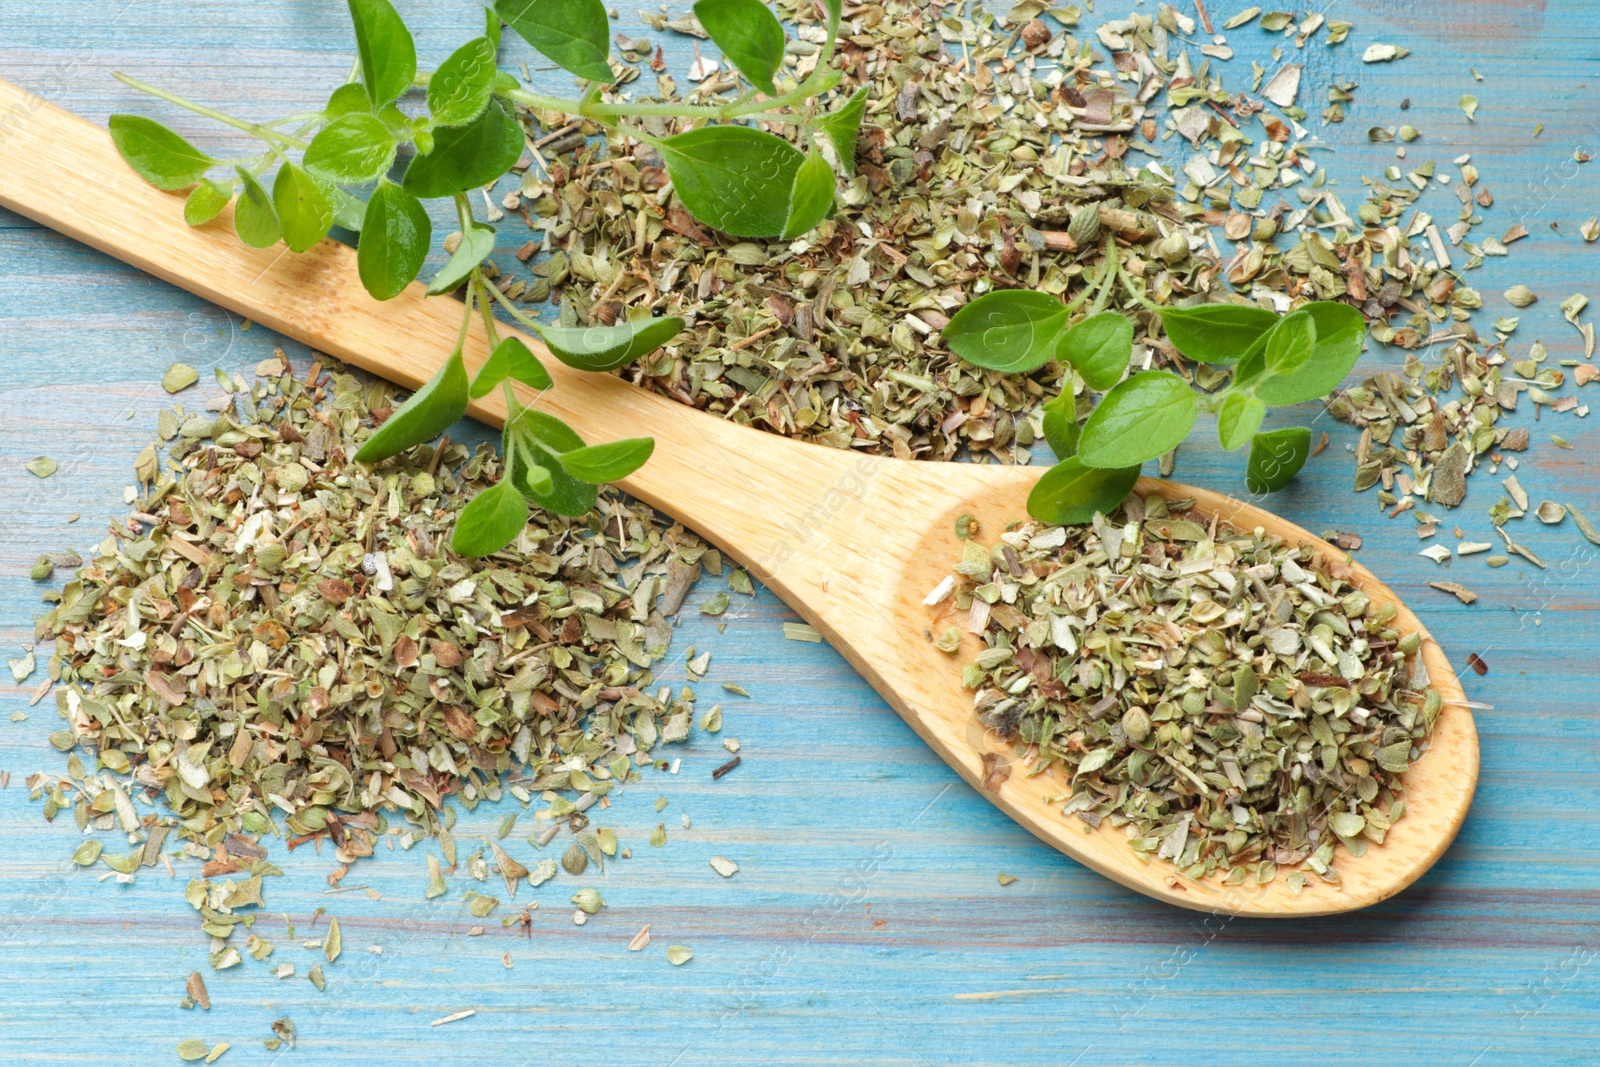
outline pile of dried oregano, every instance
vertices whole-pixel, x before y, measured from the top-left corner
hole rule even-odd
[[[956,360],[939,335],[949,316],[976,296],[1000,287],[1073,295],[1098,268],[1104,234],[1115,235],[1124,267],[1160,305],[1244,299],[1281,312],[1309,300],[1343,300],[1364,311],[1374,339],[1408,354],[1400,373],[1385,371],[1334,403],[1334,414],[1364,430],[1356,455],[1356,491],[1372,488],[1391,518],[1411,511],[1423,539],[1440,529],[1439,508],[1459,506],[1474,468],[1515,469],[1528,432],[1504,424],[1524,393],[1538,412],[1587,416],[1588,406],[1557,387],[1596,380],[1593,367],[1576,359],[1549,366],[1543,343],[1516,353],[1516,317],[1473,325],[1484,299],[1465,279],[1529,232],[1512,219],[1490,236],[1495,198],[1470,155],[1428,159],[1429,134],[1405,122],[1405,111],[1372,116],[1369,141],[1393,146],[1394,162],[1369,177],[1324,166],[1328,130],[1360,104],[1355,77],[1311,84],[1309,49],[1328,49],[1371,77],[1405,62],[1407,51],[1385,43],[1353,44],[1351,23],[1252,7],[1203,24],[1168,3],[1096,23],[1080,7],[1023,0],[1006,10],[889,0],[846,5],[839,49],[847,64],[840,98],[865,86],[868,102],[856,159],[831,220],[796,242],[735,240],[701,228],[670,198],[661,162],[648,147],[563,116],[522,113],[534,149],[503,207],[521,212],[534,234],[498,279],[514,300],[555,302],[563,324],[604,323],[640,310],[684,316],[690,326],[678,342],[626,372],[642,385],[726,418],[824,444],[898,456],[944,459],[965,453],[1022,463],[1040,432],[1039,406],[1060,388],[1053,365],[1029,375],[999,375]],[[738,93],[738,80],[705,55],[682,86],[647,38],[623,39],[624,77],[611,92],[639,99],[714,101]],[[1133,368],[1168,367],[1211,389],[1225,376],[1178,354],[1147,309],[1120,303],[1139,330]],[[803,77],[818,52],[820,4],[782,0],[775,5],[801,32],[789,45],[791,71]],[[694,18],[644,14],[654,30],[704,38]],[[1269,63],[1234,59],[1243,35],[1275,40]],[[1575,295],[1561,305],[1592,355],[1593,327],[1579,319],[1586,299]],[[1517,493],[1487,516],[1512,553],[1520,548],[1503,530]],[[673,131],[667,120],[646,120],[657,135]],[[1525,291],[1506,295],[1519,308],[1534,298]]]
[[[702,228],[668,196],[661,160],[645,145],[553,115],[524,112],[536,156],[503,206],[520,211],[538,236],[518,253],[532,263],[531,276],[509,262],[499,282],[515,300],[558,302],[563,324],[604,323],[642,310],[685,317],[687,333],[626,373],[640,384],[732,420],[825,444],[905,457],[950,459],[964,450],[1022,463],[1039,432],[1037,406],[1060,387],[1053,364],[1032,375],[1001,375],[965,364],[947,350],[939,331],[972,298],[997,288],[1028,288],[1055,295],[1077,291],[1100,266],[1104,236],[1115,234],[1123,267],[1160,304],[1225,298],[1230,284],[1285,311],[1292,297],[1330,299],[1351,294],[1346,271],[1384,253],[1345,209],[1309,148],[1316,141],[1297,102],[1302,64],[1293,49],[1262,97],[1223,88],[1220,54],[1191,55],[1194,21],[1170,6],[1089,27],[1078,9],[1024,1],[1002,16],[974,8],[890,0],[847,6],[839,49],[846,62],[840,97],[867,88],[866,120],[832,219],[795,241],[736,240]],[[661,67],[658,52],[651,71],[614,89],[631,97],[702,101],[737,92],[736,80],[705,60],[689,93]],[[1167,344],[1153,315],[1127,303],[1142,341],[1134,365],[1173,365],[1210,380]],[[781,13],[802,28],[790,49],[796,78],[814,61],[821,5],[780,0]],[[1290,39],[1299,48],[1338,46],[1350,27],[1318,21]],[[692,17],[659,22],[658,29],[704,37]],[[1220,248],[1214,225],[1238,244],[1231,255]],[[646,120],[658,135],[673,131],[668,119]],[[1270,190],[1283,190],[1296,201],[1266,202]],[[627,56],[651,57],[646,40]]]
[[[612,789],[655,762],[658,745],[686,739],[691,728],[693,691],[652,690],[651,667],[668,649],[672,616],[702,572],[722,573],[720,553],[614,492],[582,520],[538,513],[512,546],[484,559],[462,560],[447,549],[455,513],[498,472],[493,449],[425,445],[374,469],[348,460],[395,398],[394,387],[317,363],[303,379],[274,358],[253,387],[232,376],[221,411],[164,413],[165,467],[153,446],[139,461],[142,497],[37,623],[37,639],[55,641],[48,668],[65,726],[51,740],[71,756],[65,774],[38,774],[28,781],[50,816],[69,810],[81,828],[125,831],[131,851],[113,855],[91,838],[76,855],[85,867],[101,861],[126,878],[174,848],[207,862],[188,894],[214,938],[218,969],[240,963],[240,949],[228,940],[246,905],[261,904],[261,875],[278,873],[257,839],[287,830],[289,842],[328,839],[343,865],[372,853],[379,834],[396,833],[403,846],[436,834],[451,867],[457,864],[449,798],[468,808],[510,792],[526,806],[550,791],[532,844],[542,848],[563,827],[576,835],[569,873],[618,853],[615,833],[588,825]],[[512,895],[521,877],[536,884],[556,875],[554,859],[529,869],[492,844],[493,860]],[[490,869],[481,849],[461,862],[481,882]],[[472,912],[486,917],[499,901],[472,892]],[[170,811],[141,813],[134,800],[164,799]],[[446,891],[432,857],[431,897]],[[590,911],[592,888],[575,903]]]
[[[963,629],[980,634],[988,647],[963,668],[980,723],[1021,746],[1027,757],[1011,773],[1058,773],[1071,782],[1062,811],[1090,823],[1124,827],[1132,849],[1170,861],[1189,876],[1220,875],[1226,884],[1272,881],[1281,867],[1295,893],[1304,888],[1308,872],[1337,885],[1336,845],[1358,856],[1405,812],[1401,773],[1417,757],[1442,706],[1419,655],[1420,634],[1395,631],[1393,603],[1375,603],[1351,584],[1341,565],[1255,531],[1239,532],[1190,512],[1186,503],[1132,496],[1118,516],[1081,527],[1047,526],[1031,521],[1002,534],[992,548],[970,538],[940,610],[965,616],[939,639],[939,647],[956,653]]]

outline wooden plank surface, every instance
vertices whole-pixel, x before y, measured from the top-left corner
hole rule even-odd
[[[1268,923],[1184,914],[1118,888],[1038,843],[960,783],[827,647],[785,642],[778,623],[792,616],[767,593],[730,611],[726,632],[688,610],[676,644],[714,652],[701,702],[720,699],[745,763],[717,783],[708,774],[727,754],[703,736],[684,749],[682,771],[629,788],[606,815],[636,854],[594,881],[611,906],[581,929],[572,925],[565,877],[540,888],[531,939],[491,923],[480,937],[459,903],[424,901],[424,846],[359,866],[346,881],[383,895],[321,893],[332,860],[301,850],[284,860],[257,928],[302,975],[317,957],[285,937],[282,912],[306,939],[319,906],[340,917],[347,947],[324,992],[253,963],[210,979],[212,1011],[181,1011],[183,977],[206,966],[207,946],[176,883],[146,870],[128,887],[70,868],[71,822],[46,825],[19,780],[61,762],[43,739],[58,726],[49,701],[27,709],[26,689],[0,673],[0,713],[28,713],[0,730],[0,829],[0,1054],[13,1063],[161,1063],[188,1036],[233,1042],[226,1063],[947,1063],[1564,1063],[1592,1063],[1600,1025],[1599,628],[1594,624],[1600,556],[1571,526],[1517,530],[1550,569],[1456,561],[1448,573],[1421,557],[1409,517],[1391,521],[1350,490],[1352,433],[1323,416],[1334,443],[1273,506],[1309,528],[1363,533],[1361,559],[1418,609],[1460,669],[1473,651],[1491,665],[1484,678],[1463,670],[1483,743],[1479,797],[1457,844],[1433,872],[1400,898],[1339,920]],[[1582,355],[1555,304],[1600,282],[1600,248],[1576,237],[1577,223],[1600,210],[1593,170],[1570,163],[1574,150],[1599,151],[1600,10],[1582,0],[1461,4],[1445,0],[1340,0],[1326,13],[1357,23],[1347,46],[1310,46],[1303,101],[1314,114],[1332,77],[1360,82],[1347,123],[1323,131],[1348,205],[1393,150],[1365,143],[1366,127],[1409,120],[1424,131],[1409,161],[1472,154],[1496,200],[1486,233],[1523,221],[1533,235],[1466,279],[1485,294],[1484,324],[1511,310],[1499,293],[1520,281],[1539,293],[1513,348],[1543,339],[1557,359]],[[100,255],[0,212],[0,647],[11,657],[29,643],[40,591],[26,573],[40,551],[93,545],[123,508],[121,492],[167,398],[156,383],[172,360],[247,371],[279,341]],[[349,67],[344,5],[310,0],[0,3],[0,74],[96,121],[119,109],[154,114],[226,152],[229,133],[137,97],[108,77],[120,69],[253,118],[308,109]],[[1531,424],[1536,442],[1518,473],[1530,493],[1600,510],[1595,435],[1585,419]],[[427,65],[478,25],[471,3],[401,2]],[[1183,479],[1226,490],[1242,482],[1242,460],[1201,444],[1181,456]],[[1479,474],[1454,519],[1470,539],[1493,540],[1485,514],[1499,487]],[[1241,88],[1266,39],[1251,28],[1233,32],[1229,84]],[[1375,39],[1405,45],[1415,54],[1389,66],[1363,66],[1359,52]],[[285,1015],[299,1028],[299,1050],[270,1055],[259,1041]],[[1426,587],[1441,576],[1469,584],[1483,599],[1469,608]],[[625,941],[646,921],[655,929],[651,950],[630,955]],[[692,963],[672,969],[661,952],[669,942],[694,947]],[[466,826],[491,832],[506,805],[468,814]],[[42,453],[62,463],[44,482],[21,466]],[[725,882],[707,864],[713,853],[736,859],[742,871]],[[1456,104],[1469,91],[1483,102],[1471,126]],[[468,1008],[478,1015],[436,1029],[428,1021]],[[653,850],[644,839],[664,819],[670,842]],[[1100,2],[1098,17],[1155,6]],[[1375,350],[1361,366],[1399,365],[1398,355]],[[746,685],[750,700],[716,692],[723,680]],[[1207,0],[1218,22],[1243,5]],[[1432,194],[1437,213],[1451,218],[1453,197]],[[618,29],[642,31],[627,8]]]

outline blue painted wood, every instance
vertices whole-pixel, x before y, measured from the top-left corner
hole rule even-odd
[[[540,888],[531,939],[496,925],[469,937],[474,922],[451,898],[425,903],[423,848],[362,864],[345,881],[382,895],[322,893],[332,861],[303,848],[285,859],[256,928],[303,974],[318,957],[287,939],[281,912],[308,938],[317,907],[340,917],[347,949],[320,993],[301,977],[279,982],[254,963],[210,978],[211,1012],[179,1010],[185,975],[206,966],[207,946],[176,883],[148,869],[126,888],[70,867],[71,822],[45,825],[20,779],[62,761],[43,741],[58,723],[3,674],[0,711],[28,713],[0,732],[0,916],[0,1057],[21,1063],[173,1063],[173,1045],[190,1036],[234,1042],[224,1064],[530,1063],[1025,1064],[1313,1063],[1570,1064],[1593,1062],[1600,1029],[1600,814],[1596,552],[1567,525],[1518,529],[1551,569],[1458,560],[1447,573],[1419,557],[1409,518],[1386,520],[1371,497],[1350,494],[1352,433],[1323,416],[1333,444],[1274,505],[1311,528],[1362,532],[1361,558],[1418,608],[1459,666],[1476,650],[1492,669],[1463,677],[1471,697],[1496,707],[1478,713],[1484,760],[1477,802],[1458,843],[1430,875],[1400,898],[1343,918],[1276,924],[1181,913],[1120,889],[1034,841],[956,779],[828,647],[784,642],[779,623],[793,617],[766,592],[715,623],[686,611],[678,643],[714,652],[703,700],[724,680],[747,685],[752,697],[721,699],[745,763],[721,782],[708,776],[726,753],[703,736],[685,748],[682,770],[629,789],[604,816],[635,855],[594,879],[611,906],[581,929],[570,923],[568,878]],[[1498,293],[1520,281],[1539,292],[1513,347],[1544,339],[1558,359],[1580,354],[1555,303],[1596,283],[1600,249],[1577,240],[1577,223],[1599,209],[1591,169],[1569,163],[1574,148],[1595,151],[1600,12],[1583,0],[1457,4],[1444,0],[1341,0],[1327,14],[1357,22],[1348,46],[1308,48],[1307,106],[1333,76],[1360,82],[1347,124],[1324,131],[1348,205],[1393,151],[1364,141],[1366,127],[1409,120],[1425,131],[1410,160],[1472,154],[1495,197],[1490,233],[1522,220],[1533,235],[1468,277],[1485,295],[1485,322],[1510,310]],[[155,383],[173,359],[247,370],[282,341],[122,265],[0,212],[0,646],[10,655],[29,643],[40,590],[26,574],[39,551],[92,545],[122,510],[121,490],[166,398]],[[225,131],[149,105],[107,77],[120,68],[252,117],[305,110],[349,64],[342,5],[295,0],[0,3],[0,73],[96,120],[115,110],[154,111],[211,145],[234,145]],[[1595,432],[1572,416],[1539,423],[1519,476],[1534,497],[1575,501],[1600,517]],[[427,64],[478,25],[475,5],[406,3]],[[1219,489],[1240,485],[1242,460],[1202,443],[1182,455],[1180,477]],[[1454,519],[1470,539],[1493,539],[1484,514],[1498,488],[1481,474]],[[272,1019],[293,1018],[301,1048],[274,1056],[260,1046]],[[1362,66],[1358,53],[1374,39],[1409,46],[1415,55],[1385,67]],[[1445,575],[1483,594],[1470,608],[1426,587]],[[1242,57],[1263,57],[1266,39],[1251,27],[1229,34]],[[38,453],[62,462],[47,482],[21,470]],[[644,954],[625,952],[627,938],[648,921],[656,940]],[[695,948],[689,966],[669,968],[661,950],[673,942]],[[725,882],[706,863],[713,853],[735,858],[742,871]],[[467,815],[465,827],[492,831],[505,806]],[[1465,91],[1483,101],[1472,126],[1456,106]],[[478,1015],[436,1030],[428,1021],[468,1008]],[[671,840],[658,850],[645,839],[663,819]],[[1432,200],[1447,220],[1455,200],[1441,190]],[[1575,444],[1569,453],[1548,446],[1552,429]],[[1242,5],[1209,0],[1218,22]],[[1362,366],[1400,362],[1377,351]]]

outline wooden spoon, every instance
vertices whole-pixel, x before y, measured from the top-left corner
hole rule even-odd
[[[1279,917],[1339,913],[1389,898],[1416,880],[1449,846],[1469,806],[1478,774],[1477,738],[1457,677],[1431,637],[1422,646],[1431,680],[1446,701],[1427,752],[1405,775],[1407,813],[1366,856],[1340,858],[1341,889],[1314,880],[1296,897],[1280,877],[1268,886],[1227,887],[1182,876],[1167,863],[1140,861],[1119,831],[1090,829],[1045,800],[1066,788],[1060,778],[1013,774],[993,788],[984,787],[984,752],[1009,753],[977,724],[957,659],[938,652],[929,641],[936,614],[921,603],[962,554],[953,521],[971,513],[990,534],[1021,517],[1038,469],[883,459],[808,445],[722,421],[609,376],[579,373],[546,359],[558,387],[537,400],[593,442],[649,432],[659,442],[654,457],[621,487],[722,546],[823,634],[944,760],[1012,818],[1048,843],[1124,886],[1182,907],[1237,915]],[[153,190],[120,161],[104,131],[0,80],[0,204],[284,334],[410,388],[427,380],[453,345],[461,317],[456,301],[425,297],[420,285],[383,304],[369,297],[357,280],[353,250],[328,240],[304,254],[247,248],[233,236],[229,212],[202,228],[189,228],[181,219],[182,197]],[[1246,530],[1256,526],[1342,560],[1345,555],[1299,527],[1244,502],[1185,486],[1143,479],[1140,493],[1198,500],[1200,509]],[[1356,563],[1355,583],[1376,600],[1398,604],[1397,628],[1427,632],[1391,591]],[[471,407],[474,418],[500,425],[505,410],[496,393]],[[469,365],[487,357],[482,335],[475,332],[466,347]]]

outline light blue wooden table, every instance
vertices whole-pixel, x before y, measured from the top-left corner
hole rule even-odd
[[[1550,570],[1457,561],[1448,575],[1420,556],[1410,518],[1383,519],[1372,497],[1351,494],[1353,432],[1320,416],[1334,443],[1274,505],[1309,528],[1362,532],[1361,559],[1417,607],[1460,669],[1478,651],[1491,671],[1464,675],[1483,743],[1478,800],[1455,847],[1424,880],[1395,900],[1344,918],[1269,924],[1179,912],[1123,890],[1039,844],[960,782],[828,647],[785,642],[779,623],[793,616],[768,593],[728,614],[725,634],[691,609],[677,643],[714,651],[706,697],[727,680],[751,691],[722,701],[745,763],[718,783],[708,774],[727,754],[703,737],[683,751],[682,771],[626,790],[607,817],[636,852],[597,881],[611,907],[580,929],[571,923],[566,878],[539,889],[531,939],[492,923],[481,937],[453,897],[425,903],[424,847],[361,864],[346,881],[381,893],[323,894],[329,857],[273,852],[291,876],[272,880],[259,929],[303,975],[318,956],[287,942],[281,912],[307,937],[315,908],[340,917],[346,948],[323,991],[252,964],[215,976],[181,885],[150,869],[123,887],[70,867],[71,818],[47,827],[20,780],[62,760],[44,741],[58,724],[49,700],[27,712],[25,687],[0,681],[0,765],[12,778],[0,795],[0,1059],[13,1064],[177,1063],[172,1047],[188,1036],[233,1042],[222,1064],[824,1064],[1577,1064],[1600,1060],[1600,631],[1594,615],[1600,558],[1572,526],[1518,528]],[[1600,209],[1596,171],[1570,163],[1574,150],[1600,151],[1600,9],[1585,0],[1334,0],[1327,15],[1357,23],[1348,45],[1310,47],[1304,102],[1315,113],[1332,76],[1360,82],[1347,123],[1324,131],[1349,205],[1393,150],[1365,142],[1368,126],[1411,121],[1424,131],[1411,160],[1472,154],[1495,198],[1489,234],[1522,220],[1532,235],[1468,279],[1485,293],[1485,322],[1510,311],[1499,293],[1521,281],[1542,297],[1523,317],[1518,345],[1542,338],[1557,359],[1581,354],[1555,304],[1588,286],[1600,297],[1600,248],[1577,238],[1578,222]],[[282,340],[17,217],[0,212],[0,648],[10,657],[29,643],[40,591],[27,572],[39,552],[98,542],[167,398],[156,383],[173,360],[248,370]],[[0,74],[99,122],[115,110],[144,110],[219,145],[219,130],[128,93],[108,76],[117,68],[255,118],[308,110],[350,65],[344,4],[306,0],[0,1]],[[1572,500],[1600,517],[1600,434],[1572,417],[1539,424],[1519,477],[1536,499]],[[482,22],[470,2],[402,0],[428,66]],[[1225,490],[1242,482],[1242,459],[1199,446],[1185,451],[1179,477]],[[1455,519],[1470,539],[1493,540],[1485,515],[1499,488],[1479,475]],[[179,1010],[190,970],[209,974],[212,1010]],[[1373,40],[1410,46],[1412,57],[1380,68],[1358,62]],[[270,1022],[288,1016],[299,1030],[297,1051],[266,1052]],[[1441,576],[1465,582],[1483,596],[1470,608],[1426,587]],[[1243,58],[1265,52],[1265,36],[1252,28],[1229,35]],[[41,482],[22,467],[39,453],[59,459],[60,473]],[[694,947],[690,965],[669,968],[660,950],[671,942]],[[713,853],[736,859],[741,873],[724,881],[707,864]],[[492,830],[506,808],[473,812],[465,825]],[[656,943],[634,955],[624,945],[648,921]],[[1467,91],[1483,101],[1472,126],[1456,105]],[[671,841],[655,850],[644,839],[664,816]],[[436,1029],[429,1021],[470,1008],[477,1015]],[[1245,4],[1208,0],[1218,22]],[[630,3],[617,27],[643,33]],[[1234,62],[1229,84],[1244,86],[1248,66]],[[1374,351],[1364,370],[1399,357]],[[1101,16],[1130,7],[1101,0]],[[1552,429],[1576,447],[1552,448]]]

